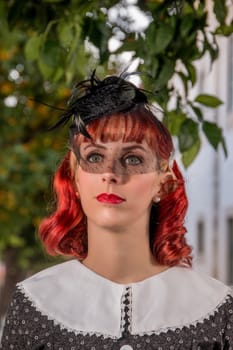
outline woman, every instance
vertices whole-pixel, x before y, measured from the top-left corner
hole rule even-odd
[[[75,88],[66,111],[56,125],[66,123],[72,116],[73,122],[70,128],[70,149],[55,174],[54,182],[57,204],[55,211],[40,224],[40,236],[48,252],[53,255],[60,254],[74,258],[41,272],[18,284],[10,306],[2,339],[2,349],[89,349],[93,350],[114,349],[122,350],[143,349],[231,349],[233,345],[233,301],[230,288],[213,279],[199,274],[191,269],[191,249],[186,242],[183,224],[187,207],[187,202],[183,179],[176,162],[172,160],[173,146],[170,134],[153,112],[143,91],[121,77],[108,77],[101,81],[93,74],[90,80],[79,83]]]

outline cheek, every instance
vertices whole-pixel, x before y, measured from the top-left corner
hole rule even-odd
[[[77,182],[76,180],[77,192],[77,196],[78,196],[81,203],[82,208],[85,214],[87,214],[88,210],[92,210],[93,203],[93,192],[90,184],[87,178],[79,178]]]
[[[157,195],[160,189],[160,179],[158,175],[156,176],[153,174],[150,175],[146,174],[144,178],[138,179],[135,182],[133,186],[134,190],[134,194],[137,198],[141,199],[143,198],[151,200],[156,195]]]
[[[90,177],[89,174],[83,173],[81,169],[78,169],[75,177],[75,181],[77,189],[77,190],[81,199],[86,196],[84,195],[87,194],[92,187],[92,182]]]

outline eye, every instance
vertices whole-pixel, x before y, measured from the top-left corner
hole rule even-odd
[[[87,156],[86,158],[88,162],[93,163],[99,163],[103,160],[103,156],[100,154],[96,153],[92,153],[88,155]]]
[[[124,158],[124,162],[128,165],[138,165],[142,163],[143,161],[144,160],[140,157],[135,155],[129,155]]]

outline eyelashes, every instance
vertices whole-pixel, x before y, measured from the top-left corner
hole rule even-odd
[[[98,153],[93,153],[95,152],[88,154],[85,158],[84,156],[84,160],[90,163],[99,163],[103,162],[103,155],[102,155]]]
[[[138,155],[132,154],[128,154],[123,156],[119,159],[122,165],[131,166],[135,166],[140,165],[144,163],[144,161],[143,157]],[[91,152],[89,153],[83,157],[85,161],[91,164],[102,164],[104,163],[106,159],[104,155],[100,153],[96,152]]]
[[[143,174],[151,172],[153,173],[158,170],[157,167],[157,162],[155,156],[149,152],[140,151],[139,149],[133,150],[122,150],[119,152],[115,152],[110,149],[105,152],[105,150],[92,148],[93,149],[84,149],[79,150],[77,157],[79,164],[83,171],[89,173],[98,174],[102,174],[110,171],[118,175],[124,174],[125,175],[130,175]]]
[[[139,165],[144,163],[144,159],[143,158],[136,155],[129,155],[124,158],[124,162],[128,165],[133,165],[131,166]]]
[[[79,164],[82,170],[88,173],[101,174],[111,172],[117,175],[135,175],[149,173],[155,173],[158,169],[158,162],[155,154],[148,146],[143,144],[141,145],[129,143],[123,144],[120,143],[112,146],[112,144],[102,146],[102,142],[100,145],[93,143],[88,144],[84,143],[79,145],[78,152],[75,153]]]

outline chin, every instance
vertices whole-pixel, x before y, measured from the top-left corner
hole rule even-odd
[[[101,214],[97,217],[99,218],[89,218],[95,225],[105,230],[114,231],[120,231],[124,230],[127,224],[122,218],[121,219],[119,214],[119,216],[115,214],[109,215],[105,215]]]
[[[95,223],[100,227],[101,227],[106,230],[106,229],[109,230],[118,231],[122,231],[123,228],[125,228],[125,224],[119,220],[116,220],[116,217],[115,219],[109,220],[98,220],[98,223]]]

